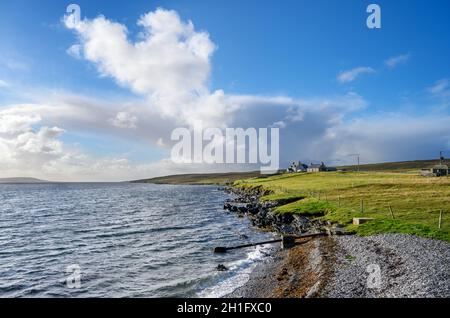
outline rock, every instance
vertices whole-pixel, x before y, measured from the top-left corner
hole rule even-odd
[[[308,232],[319,232],[323,231],[327,221],[319,220],[311,220],[306,217],[292,214],[274,215],[271,211],[277,206],[277,202],[259,202],[259,198],[264,195],[271,193],[261,187],[249,189],[243,189],[229,188],[230,193],[237,196],[224,202],[224,209],[237,214],[238,217],[242,217],[247,216],[253,226],[268,230],[276,231],[280,234],[286,234],[297,235]]]
[[[256,208],[252,208],[247,211],[251,214],[255,214],[259,213],[259,209],[255,207]]]
[[[240,206],[242,207],[238,207],[238,210],[239,212],[245,214],[243,213],[247,213],[248,209],[246,207]]]
[[[219,264],[216,269],[218,270],[216,271],[227,271],[228,269],[225,265],[221,264]]]

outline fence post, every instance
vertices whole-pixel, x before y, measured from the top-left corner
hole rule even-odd
[[[439,229],[441,229],[442,221],[443,210],[440,210],[439,221]]]
[[[391,205],[389,205],[390,215],[391,213],[392,219],[395,219],[393,211]]]
[[[340,209],[341,203],[341,198],[339,194],[338,199],[338,206]]]
[[[361,200],[360,209],[361,213],[364,213],[364,202],[362,198]]]

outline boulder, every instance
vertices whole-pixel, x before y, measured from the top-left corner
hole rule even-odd
[[[218,270],[216,271],[227,271],[228,269],[225,265],[221,264],[219,264],[216,269]]]

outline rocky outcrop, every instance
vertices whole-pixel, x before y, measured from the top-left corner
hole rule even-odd
[[[247,216],[253,225],[259,228],[277,232],[281,234],[292,234],[297,235],[308,232],[326,232],[326,227],[330,225],[328,222],[319,220],[312,220],[304,216],[289,214],[277,214],[273,213],[274,208],[278,206],[277,202],[262,202],[259,200],[261,196],[271,194],[271,191],[266,190],[261,187],[253,188],[227,188],[226,191],[234,195],[234,198],[227,200],[224,204],[224,210],[235,213],[241,217]]]

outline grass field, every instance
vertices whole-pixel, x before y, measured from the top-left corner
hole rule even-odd
[[[362,235],[392,232],[405,233],[450,241],[450,178],[424,178],[417,172],[328,172],[309,174],[304,173],[279,175],[261,179],[256,178],[237,181],[234,185],[244,187],[252,187],[261,186],[274,192],[271,196],[261,198],[265,200],[279,201],[283,204],[276,209],[274,213],[297,213],[326,219],[344,224],[350,229]],[[372,217],[376,220],[357,227],[351,225],[352,217]],[[438,228],[440,210],[443,210],[442,227]],[[394,215],[392,219],[391,208]]]

